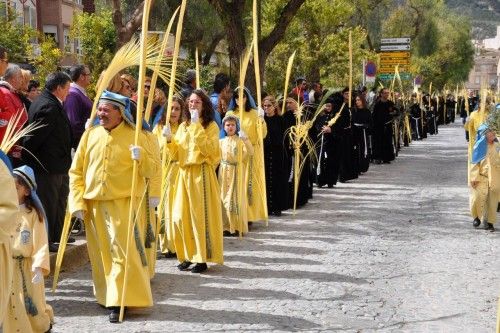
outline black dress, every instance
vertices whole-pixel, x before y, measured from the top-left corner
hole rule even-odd
[[[423,137],[423,131],[424,129],[422,115],[422,111],[419,104],[416,102],[410,106],[410,122],[412,133],[412,139],[415,140],[421,140]]]
[[[331,133],[324,133],[319,135],[316,146],[317,147],[316,151],[318,159],[318,164],[316,167],[316,182],[319,187],[326,185],[329,187],[333,187],[337,183],[339,172],[340,163],[339,154],[339,139],[334,136],[333,129]],[[313,127],[316,129],[316,133],[320,134],[322,129],[333,117],[333,112],[328,113],[324,113],[318,116]]]
[[[389,162],[395,159],[395,154],[393,142],[393,119],[395,112],[395,107],[393,101],[382,101],[380,100],[374,105],[373,116],[374,129],[373,134],[374,154],[373,158],[380,161]]]
[[[365,108],[366,109],[355,109],[352,116],[353,130],[353,134],[354,142],[357,147],[357,168],[360,173],[364,173],[368,171],[370,162],[369,147],[370,138],[369,137],[369,131],[372,125],[372,116],[369,110]]]
[[[288,209],[288,191],[284,191],[288,186],[288,179],[285,164],[284,138],[285,128],[284,119],[280,116],[276,116],[270,117],[265,117],[267,128],[267,135],[264,140],[264,160],[268,211],[270,214],[279,215],[282,210]]]

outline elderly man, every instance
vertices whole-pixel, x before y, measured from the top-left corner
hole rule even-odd
[[[20,130],[24,125],[28,119],[28,115],[23,103],[16,92],[22,87],[23,80],[21,68],[17,65],[13,64],[9,64],[4,74],[4,80],[0,82],[0,141],[2,140],[10,120],[15,117],[20,117],[15,130]],[[9,152],[9,156],[13,162],[17,165],[21,156],[21,147],[16,146]]]
[[[91,113],[93,103],[87,96],[85,89],[90,85],[91,74],[88,67],[84,65],[77,65],[70,68],[70,76],[73,82],[71,84],[69,92],[64,104],[64,109],[70,122],[73,136],[73,142],[72,146],[75,150],[85,129],[85,124]]]
[[[90,128],[83,135],[75,155],[70,171],[70,185],[69,208],[72,215],[84,220],[94,283],[94,289],[97,302],[111,310],[109,317],[110,322],[118,322],[119,308],[122,298],[122,289],[124,282],[125,263],[128,262],[129,272],[126,288],[127,292],[124,303],[126,307],[149,307],[153,304],[147,263],[145,225],[140,218],[135,223],[133,236],[130,243],[129,256],[125,257],[129,224],[134,222],[129,220],[129,208],[131,200],[132,174],[134,159],[138,164],[137,204],[147,188],[145,179],[154,176],[160,168],[158,147],[151,146],[146,133],[142,130],[139,136],[138,146],[134,146],[135,125],[130,110],[130,100],[125,96],[105,91],[99,100],[97,115],[99,124]]]
[[[71,78],[63,72],[56,72],[48,75],[45,88],[42,93],[32,104],[29,111],[29,123],[37,122],[43,126],[32,132],[30,136],[25,138],[24,146],[29,153],[23,150],[23,158],[29,166],[34,169],[38,188],[38,193],[46,212],[49,229],[48,235],[50,252],[57,252],[58,247],[54,244],[59,242],[63,225],[68,192],[68,173],[71,163],[71,150],[72,136],[70,124],[67,116],[63,109],[63,103],[69,92]]]

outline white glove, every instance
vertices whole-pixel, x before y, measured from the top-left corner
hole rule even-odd
[[[74,217],[81,220],[84,220],[84,212],[83,210],[79,210],[77,211],[76,211],[72,214],[73,216]]]
[[[155,208],[159,205],[160,201],[160,198],[158,197],[150,197],[149,200],[149,205],[151,208]]]
[[[241,139],[244,140],[248,139],[248,137],[245,132],[241,129],[238,134]]]
[[[192,123],[196,123],[199,122],[199,114],[198,110],[194,109],[192,109],[191,111],[190,109],[191,115],[191,121]]]
[[[259,105],[258,110],[258,115],[260,118],[264,118],[265,114],[265,112]]]
[[[162,132],[162,136],[166,138],[168,142],[169,140],[170,142],[172,135],[171,128],[169,123],[167,123],[163,128]]]
[[[91,122],[90,118],[86,120],[85,126],[85,130],[86,130],[91,126]]]
[[[141,156],[141,147],[132,145],[130,145],[129,149],[131,152],[131,156],[132,160],[139,161]]]
[[[43,282],[43,276],[42,269],[38,267],[35,267],[33,271],[33,277],[31,282],[34,284],[39,284],[39,283]]]

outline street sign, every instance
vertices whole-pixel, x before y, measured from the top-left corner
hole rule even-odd
[[[390,52],[381,52],[378,54],[382,57],[395,58],[409,58],[411,54],[409,53],[411,52],[403,52],[405,51],[399,52],[394,51]]]
[[[378,73],[395,73],[396,65],[387,65],[383,66],[381,65],[378,71]],[[400,73],[405,72],[409,72],[409,66],[400,66],[399,65],[398,70]]]
[[[379,74],[378,76],[379,80],[386,81],[393,80],[395,75],[393,74]],[[400,78],[403,80],[411,80],[411,74],[409,73],[400,73]]]
[[[411,49],[409,44],[400,44],[390,45],[386,45],[382,44],[380,50],[383,51],[408,51]]]
[[[406,58],[381,58],[380,64],[382,65],[380,66],[387,65],[398,65],[396,64],[403,65],[409,65],[410,63],[410,59]]]
[[[410,38],[382,38],[381,40],[381,44],[409,44],[411,40]]]

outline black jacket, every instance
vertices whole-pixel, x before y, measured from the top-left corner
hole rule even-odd
[[[32,132],[29,136],[24,139],[24,146],[29,152],[23,150],[23,158],[35,171],[44,172],[51,174],[66,174],[71,166],[71,158],[72,134],[69,120],[64,110],[62,105],[54,95],[45,89],[39,97],[31,105],[29,111],[29,124],[36,122],[44,126]]]

